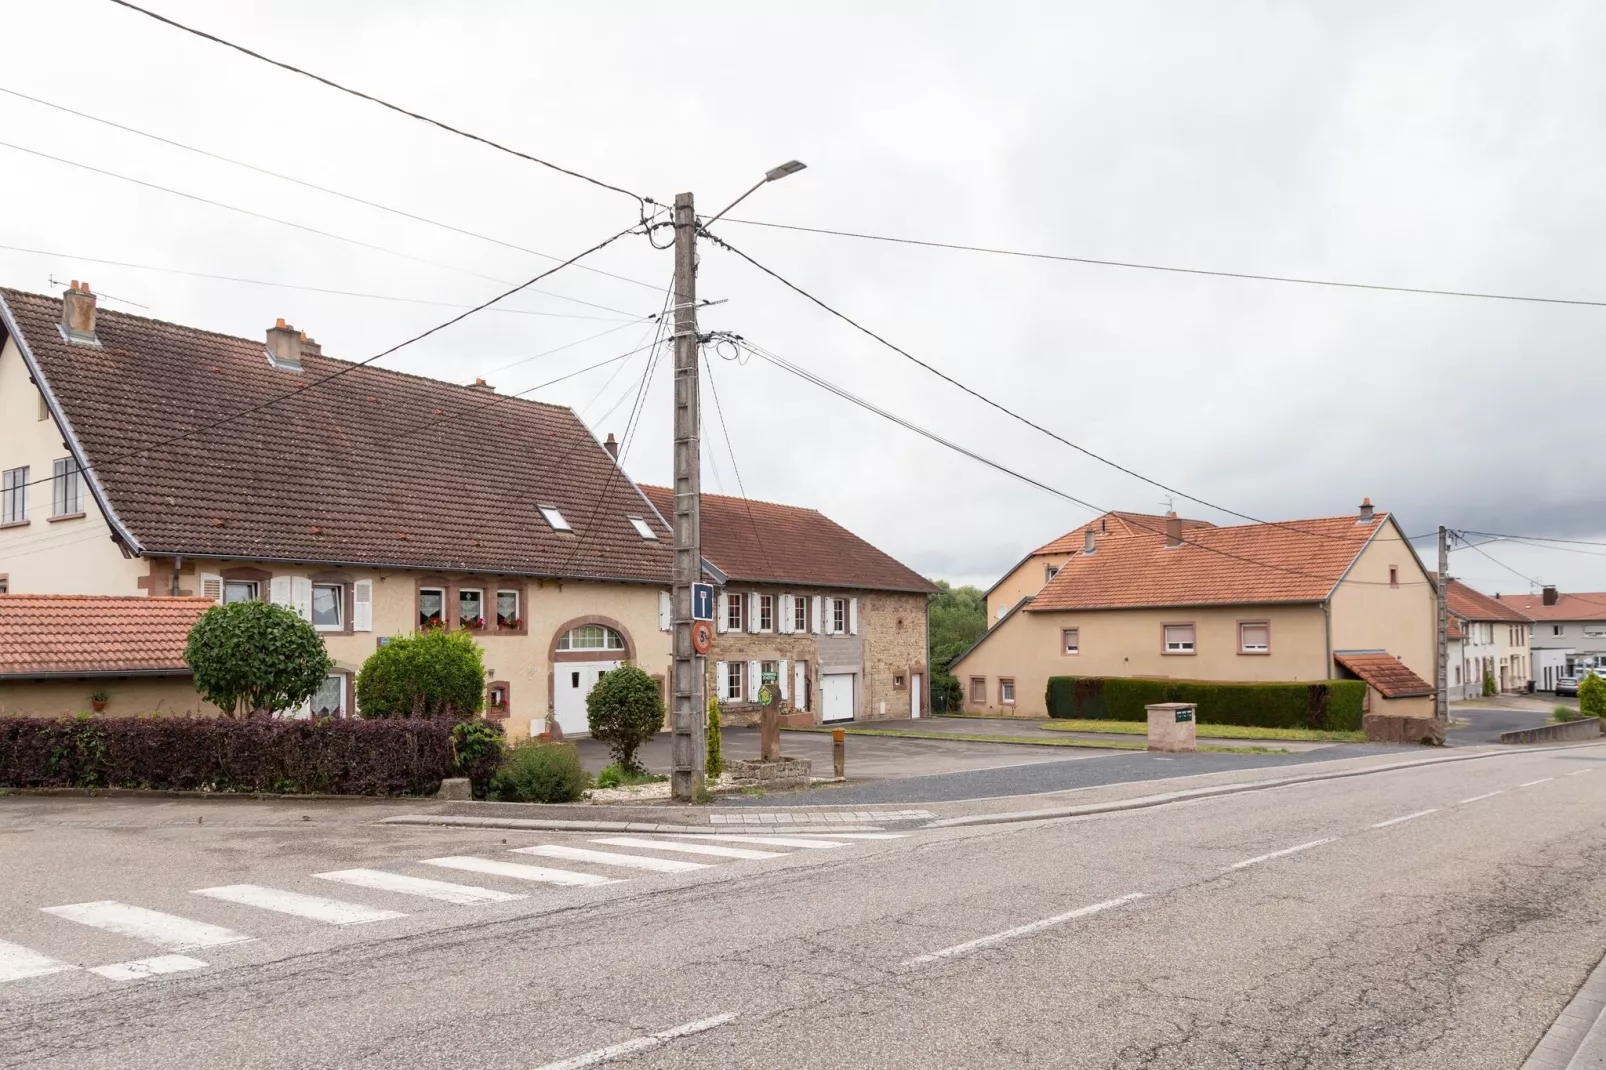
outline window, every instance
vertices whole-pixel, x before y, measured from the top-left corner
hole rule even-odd
[[[758,595],[758,631],[763,632],[770,632],[774,630],[774,618],[775,600],[774,595]]]
[[[1462,668],[1459,664],[1454,667],[1455,673],[1455,678],[1454,683],[1459,686],[1462,682]]]
[[[1396,566],[1389,566],[1389,583],[1391,587],[1399,587],[1398,570]]]
[[[1552,627],[1552,636],[1562,636],[1564,633],[1564,629],[1562,625],[1558,624],[1554,624]]]
[[[458,619],[460,624],[467,627],[484,627],[484,592],[479,589],[460,589],[458,593]]]
[[[1074,656],[1079,654],[1079,628],[1067,628],[1062,630],[1062,645],[1063,653],[1068,656]]]
[[[905,688],[905,682],[906,678],[904,674],[894,674],[893,679],[893,687],[900,690]]]
[[[519,605],[520,593],[516,590],[498,590],[497,595],[497,627],[508,629],[517,629],[521,627],[520,609]]]
[[[848,600],[844,598],[835,598],[831,600],[832,628],[834,634],[845,634],[848,630]]]
[[[507,718],[509,714],[510,698],[510,687],[506,681],[493,681],[487,687],[487,703],[486,718],[493,720],[502,720]]]
[[[740,593],[731,593],[727,595],[726,612],[726,628],[730,631],[741,631],[744,627],[745,596]]]
[[[807,633],[809,629],[809,597],[801,596],[794,596],[794,631],[798,633]]]
[[[1052,581],[1060,570],[1057,566],[1050,565],[1045,567],[1045,582]]]
[[[744,675],[746,662],[728,662],[723,690],[725,698],[730,701],[741,701],[745,700]]]
[[[19,524],[27,521],[29,470],[27,466],[5,470],[0,480],[0,524]]]
[[[441,588],[421,588],[419,594],[419,628],[442,626],[446,625],[446,591]]]
[[[72,458],[61,458],[53,462],[53,517],[63,517],[83,514],[82,489],[80,471]]]
[[[1191,654],[1195,652],[1195,629],[1193,624],[1169,624],[1163,626],[1164,652],[1168,654]]]
[[[0,595],[7,594],[9,593],[9,579],[8,575],[0,574]]]
[[[346,677],[342,674],[329,674],[324,679],[318,690],[313,696],[310,703],[311,716],[319,717],[341,717],[344,711]]]
[[[556,507],[548,506],[539,506],[539,511],[555,532],[569,532],[573,529],[562,514]]]
[[[970,677],[970,701],[977,705],[986,705],[986,679],[982,677]]]
[[[629,521],[640,537],[645,540],[651,540],[656,541],[658,537],[657,533],[648,525],[644,519],[637,517],[628,517]]]
[[[1001,678],[999,682],[999,691],[1000,703],[1006,705],[1013,705],[1015,702],[1015,686],[1013,678]]]
[[[312,588],[312,622],[317,630],[341,630],[344,626],[344,585],[337,583],[313,583]]]
[[[223,589],[223,603],[228,604],[236,602],[253,601],[258,600],[260,595],[260,588],[257,581],[224,580]]]
[[[1587,637],[1606,637],[1606,623],[1600,622],[1592,622],[1583,624],[1583,634]]]
[[[1239,622],[1239,652],[1243,654],[1269,654],[1269,622]]]
[[[557,646],[557,650],[625,650],[625,643],[621,634],[613,629],[602,625],[592,624],[573,628],[560,637]]]

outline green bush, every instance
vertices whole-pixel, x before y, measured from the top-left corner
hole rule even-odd
[[[1558,704],[1553,709],[1552,720],[1556,722],[1568,722],[1578,719],[1582,716],[1579,710],[1577,710],[1564,704]]]
[[[363,717],[452,717],[464,719],[479,715],[484,705],[486,680],[481,647],[468,632],[435,628],[405,637],[395,637],[370,655],[360,670],[356,686],[358,707]]]
[[[1578,688],[1579,708],[1581,716],[1606,718],[1606,680],[1592,671],[1580,679]]]
[[[577,801],[590,784],[574,744],[525,741],[508,750],[501,766],[491,778],[489,792],[492,799],[503,801],[556,803]]]
[[[705,729],[706,762],[705,774],[709,777],[718,777],[723,773],[722,736],[719,699],[711,696],[708,705],[707,720]]]
[[[499,724],[479,719],[460,721],[452,725],[450,734],[452,757],[455,771],[471,780],[475,797],[484,798],[488,790],[490,780],[501,763],[506,748],[504,732]]]
[[[626,770],[616,762],[603,768],[596,776],[596,787],[603,789],[662,782],[668,779],[666,775],[647,773],[633,773]]]
[[[643,771],[636,757],[637,749],[660,730],[664,721],[664,706],[658,683],[639,667],[626,665],[605,673],[587,696],[587,719],[591,737],[607,744],[612,757],[625,771],[638,773]]]
[[[1482,686],[1482,696],[1493,696],[1497,694],[1497,689],[1492,669],[1491,667],[1485,666],[1483,675]]]
[[[197,691],[226,713],[238,716],[256,712],[274,713],[298,707],[317,691],[334,665],[313,625],[289,608],[253,600],[212,607],[191,627],[183,657],[192,670]]]
[[[1310,682],[1230,683],[1160,679],[1081,677],[1051,677],[1047,684],[1046,703],[1050,717],[1136,721],[1146,721],[1146,705],[1164,702],[1187,702],[1196,705],[1198,722],[1264,728],[1299,728],[1339,731],[1360,730],[1366,685],[1359,680],[1330,680]]]

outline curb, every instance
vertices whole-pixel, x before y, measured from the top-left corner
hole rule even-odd
[[[1573,1067],[1600,1065],[1601,1056],[1606,1053],[1606,1020],[1602,1016],[1606,1009],[1606,958],[1595,966],[1578,991],[1552,1024],[1521,1066],[1521,1070],[1568,1070]]]
[[[505,818],[484,818],[449,816],[400,815],[382,819],[379,823],[389,825],[428,826],[494,830],[499,829],[532,831],[619,832],[693,835],[703,837],[714,835],[790,835],[809,834],[828,835],[833,832],[882,831],[882,826],[837,824],[815,826],[769,825],[745,825],[697,826],[681,823],[668,823]]]

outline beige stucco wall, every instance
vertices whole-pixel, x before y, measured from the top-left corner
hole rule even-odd
[[[7,338],[0,352],[0,471],[28,465],[30,480],[46,480],[29,487],[28,523],[0,529],[0,573],[6,576],[10,593],[107,594],[139,594],[138,578],[147,572],[143,561],[125,558],[110,538],[110,528],[94,502],[86,478],[83,482],[84,517],[51,521],[53,461],[69,455],[55,421],[41,407],[41,392],[33,383],[13,339]]]
[[[1333,650],[1383,650],[1400,658],[1407,666],[1431,684],[1436,679],[1436,588],[1391,519],[1379,530],[1359,556],[1331,599]],[[1399,586],[1389,586],[1389,567],[1398,569]]]
[[[1469,620],[1466,627],[1468,637],[1461,645],[1459,654],[1452,651],[1449,664],[1461,667],[1465,695],[1472,698],[1481,695],[1483,665],[1487,662],[1497,689],[1509,692],[1524,691],[1534,672],[1528,625],[1511,622]],[[1452,668],[1451,679],[1453,684],[1455,674]]]
[[[1047,569],[1051,567],[1057,569],[1063,567],[1071,555],[1066,553],[1032,556],[1013,569],[987,596],[987,627],[996,625],[1001,616],[1025,597],[1036,595],[1047,583]]]
[[[977,649],[951,668],[965,695],[964,712],[1005,716],[1046,717],[1047,678],[1055,675],[1145,677],[1230,681],[1290,681],[1326,679],[1325,621],[1319,605],[1210,607],[1056,612],[1019,611],[994,629]],[[1263,620],[1270,624],[1270,653],[1251,655],[1238,653],[1238,623]],[[1192,655],[1163,654],[1163,624],[1192,622],[1195,626],[1196,652]],[[1078,628],[1079,653],[1073,657],[1063,654],[1062,629]],[[1012,708],[999,701],[999,680],[1014,679],[1016,700]],[[970,701],[972,677],[985,677],[988,697],[983,704]]]
[[[0,716],[60,716],[92,713],[91,694],[103,689],[108,695],[107,708],[97,716],[122,717],[152,714],[179,716],[217,716],[221,711],[195,693],[191,677],[186,676],[47,679],[35,681],[0,681]]]

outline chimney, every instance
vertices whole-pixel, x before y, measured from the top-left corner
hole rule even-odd
[[[304,357],[307,356],[321,356],[321,345],[311,338],[304,331],[300,333],[300,355]]]
[[[619,445],[614,436],[610,431],[603,445],[609,454],[617,461]]]
[[[489,384],[484,378],[477,377],[470,388],[485,393],[495,393],[495,388]]]
[[[1369,497],[1364,497],[1360,507],[1359,514],[1358,523],[1365,524],[1370,523],[1374,517],[1374,509]]]
[[[70,288],[63,294],[61,329],[68,342],[93,345],[100,345],[95,331],[97,306],[96,299],[87,282],[72,280]]]
[[[1090,525],[1085,531],[1085,537],[1084,554],[1089,555],[1095,553],[1095,531]]]
[[[1166,514],[1166,548],[1178,548],[1183,545],[1182,528],[1182,523],[1175,511],[1171,511]]]
[[[1556,587],[1552,585],[1547,585],[1542,588],[1542,605],[1549,607],[1557,605],[1559,600],[1558,592]]]
[[[266,333],[266,352],[273,367],[298,372],[303,370],[300,362],[302,341],[302,335],[292,327],[288,326],[283,318],[278,318],[274,327],[269,328]]]

